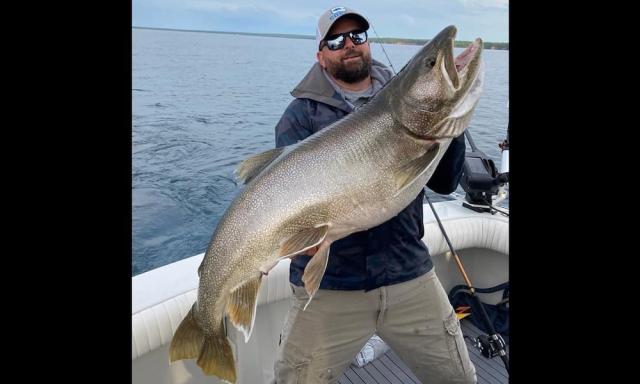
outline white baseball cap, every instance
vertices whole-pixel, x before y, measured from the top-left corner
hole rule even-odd
[[[321,42],[325,37],[335,22],[342,17],[349,15],[355,16],[363,24],[364,30],[369,30],[369,23],[367,19],[359,13],[352,9],[342,6],[338,6],[329,9],[322,14],[319,19],[316,31],[316,36],[317,46],[319,47]]]

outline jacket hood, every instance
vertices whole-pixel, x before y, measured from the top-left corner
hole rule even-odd
[[[291,95],[297,98],[305,98],[310,99],[327,104],[340,109],[346,112],[351,112],[353,109],[347,103],[342,96],[333,86],[326,77],[319,63],[316,61],[307,74],[295,88],[291,91]],[[371,77],[378,80],[384,84],[393,76],[391,70],[381,63],[374,59],[372,59]]]

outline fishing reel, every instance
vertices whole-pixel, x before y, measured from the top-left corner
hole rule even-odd
[[[492,212],[491,206],[502,200],[507,196],[503,186],[509,181],[508,165],[505,172],[499,172],[492,159],[477,148],[470,135],[468,130],[464,132],[471,145],[472,151],[466,153],[460,185],[466,193],[463,206],[478,212]],[[508,144],[505,150],[503,147],[503,164],[505,161],[504,157],[507,155],[506,164],[508,164]]]
[[[493,358],[497,356],[506,355],[506,344],[504,340],[501,335],[495,334],[490,336],[485,334],[481,334],[476,338],[471,340],[474,347],[478,349],[484,357],[489,358]]]

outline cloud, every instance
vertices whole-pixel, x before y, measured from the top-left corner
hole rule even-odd
[[[316,14],[311,10],[306,7],[293,7],[289,5],[277,5],[278,2],[265,2],[257,4],[253,1],[246,2],[238,1],[231,3],[221,1],[209,0],[188,0],[183,3],[186,8],[193,10],[233,13],[237,15],[248,14],[254,14],[259,13],[265,15],[276,16],[280,18],[295,21],[302,19],[316,19],[320,13]]]
[[[508,0],[422,0],[418,2],[414,0],[394,0],[391,6],[386,0],[318,0],[310,3],[298,0],[237,0],[233,2],[227,2],[220,0],[133,0],[133,25],[170,28],[271,33],[286,33],[314,35],[317,19],[326,9],[341,3],[364,14],[381,37],[391,37],[423,39],[432,37],[447,25],[456,25],[458,29],[458,39],[463,40],[471,40],[479,35],[486,41],[508,41]]]
[[[416,19],[409,15],[403,14],[399,16],[401,20],[402,20],[408,24],[408,25],[412,26],[416,24]]]
[[[191,0],[183,2],[186,9],[195,10],[213,11],[216,12],[220,11],[227,12],[231,12],[246,11],[248,10],[253,11],[257,10],[255,5],[251,4],[237,4],[239,3],[232,4],[224,2],[204,0]]]

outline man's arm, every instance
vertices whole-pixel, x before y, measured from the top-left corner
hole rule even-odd
[[[461,178],[465,156],[466,147],[464,133],[453,139],[431,178],[427,183],[427,187],[437,193],[442,194],[449,194],[455,191]]]
[[[288,106],[275,128],[275,133],[276,147],[286,146],[297,142],[304,139],[313,133],[306,108],[307,108],[305,101],[302,99],[295,99]]]

